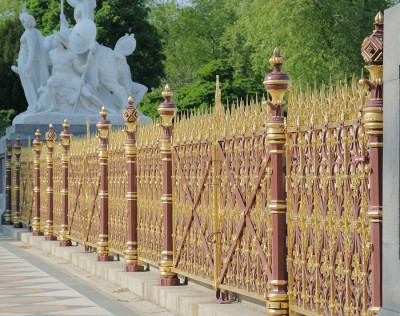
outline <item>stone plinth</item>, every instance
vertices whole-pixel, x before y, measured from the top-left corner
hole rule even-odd
[[[400,149],[400,123],[399,119],[400,111],[400,79],[399,75],[400,55],[400,37],[399,33],[400,25],[400,5],[397,5],[385,11],[384,16],[384,87],[384,138],[383,161],[383,308],[379,315],[400,315],[400,302],[399,298],[400,288],[400,217],[399,211],[400,207],[399,193],[400,173],[400,159],[399,155]]]

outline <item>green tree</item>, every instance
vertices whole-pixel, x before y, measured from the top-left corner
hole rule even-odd
[[[364,38],[370,34],[373,28],[374,18],[378,11],[383,11],[392,3],[385,0],[339,0],[331,1],[309,0],[284,0],[280,1],[268,0],[249,0],[238,4],[238,9],[241,13],[238,22],[229,29],[228,41],[232,43],[238,43],[234,37],[238,37],[242,44],[249,52],[247,57],[255,74],[264,74],[269,68],[268,59],[275,47],[279,47],[286,61],[284,70],[289,73],[295,82],[300,82],[305,85],[328,81],[330,77],[335,80],[344,78],[346,73],[350,78],[353,74],[360,74],[361,70],[364,65],[360,52],[360,46]]]
[[[161,43],[156,29],[147,20],[149,9],[146,5],[146,1],[142,0],[100,0],[97,4],[97,10],[95,18],[98,34],[98,42],[107,46],[113,48],[118,39],[128,33],[134,33],[137,43],[137,49],[132,56],[128,56],[128,64],[130,65],[134,79],[150,88],[160,86],[160,78],[164,77],[164,70],[162,62],[163,58]]]
[[[19,76],[12,72],[11,65],[15,64],[18,55],[19,45],[15,45],[23,31],[23,29],[17,15],[16,14],[0,19],[0,48],[1,46],[0,55],[0,109],[14,109],[18,112],[21,112],[25,110],[27,106],[22,87],[20,83]]]
[[[0,112],[0,137],[4,136],[5,134],[6,128],[11,125],[12,121],[16,114],[16,111],[12,109],[9,109],[5,110],[1,109]]]
[[[193,0],[190,5],[181,5],[176,1],[165,1],[161,2],[157,1],[151,8],[150,21],[158,30],[162,38],[164,52],[166,59],[164,63],[166,71],[166,80],[173,86],[178,88],[195,80],[195,73],[197,69],[213,60],[227,58],[227,52],[221,40],[227,26],[233,23],[237,18],[235,13],[229,5],[229,0]]]

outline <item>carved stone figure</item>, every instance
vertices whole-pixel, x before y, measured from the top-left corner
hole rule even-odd
[[[148,90],[148,88],[141,84],[132,81],[132,77],[130,68],[127,62],[126,58],[133,53],[136,47],[136,40],[133,34],[127,34],[118,40],[114,49],[114,51],[117,57],[118,71],[118,81],[125,89],[126,94],[133,97],[135,106],[137,105],[138,101],[140,101]]]
[[[28,104],[28,111],[34,111],[34,108],[38,100],[38,89],[46,84],[47,80],[49,77],[48,58],[44,48],[44,39],[40,31],[35,28],[34,27],[36,23],[33,16],[24,12],[19,15],[19,18],[25,30],[20,39],[20,49],[17,61],[17,66],[11,66],[12,70],[19,75]]]
[[[77,56],[69,49],[68,40],[61,32],[55,32],[53,39],[55,48],[49,54],[52,67],[52,73],[47,82],[46,87],[40,89],[43,92],[38,102],[37,111],[50,112],[71,112],[76,104],[81,91],[82,80],[79,74],[83,73],[84,68],[79,61]]]
[[[134,52],[136,41],[133,35],[127,35],[121,38],[116,45],[114,50],[96,42],[96,26],[93,20],[96,0],[66,0],[74,9],[75,26],[69,28],[62,9],[60,14],[61,30],[48,37],[44,40],[39,31],[33,29],[34,23],[25,23],[27,29],[20,41],[26,38],[33,39],[33,35],[24,35],[29,32],[35,32],[35,46],[28,42],[26,46],[21,46],[21,56],[27,55],[29,58],[21,59],[21,70],[20,66],[12,68],[19,73],[27,65],[29,75],[32,63],[28,60],[31,56],[29,52],[34,49],[38,51],[36,47],[41,47],[40,52],[35,53],[44,63],[45,72],[37,69],[37,74],[46,74],[40,80],[35,77],[27,84],[25,79],[30,77],[20,77],[30,106],[28,111],[17,116],[14,120],[13,124],[43,121],[54,117],[53,123],[57,123],[60,116],[56,113],[70,113],[67,117],[71,123],[83,122],[86,116],[97,116],[100,107],[106,105],[111,117],[115,116],[122,124],[121,111],[126,105],[128,96],[133,96],[136,106],[147,91],[147,87],[132,81],[131,71],[125,58]],[[146,117],[142,116],[142,122],[146,121]],[[51,69],[51,76],[49,76],[49,69]],[[46,112],[46,116],[40,115]]]
[[[82,20],[87,19],[94,20],[94,10],[96,7],[96,0],[67,0],[68,4],[72,6],[74,9],[74,18],[77,24],[78,23]]]

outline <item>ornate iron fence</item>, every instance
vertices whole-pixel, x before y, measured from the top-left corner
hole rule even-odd
[[[376,31],[363,43],[363,55],[370,65],[371,81],[363,80],[368,86],[371,95],[353,79],[350,84],[338,84],[315,91],[290,92],[287,122],[283,115],[284,95],[290,86],[290,77],[281,71],[283,60],[277,48],[270,60],[274,70],[266,76],[264,84],[272,98],[253,100],[223,109],[217,80],[215,109],[201,113],[186,113],[172,124],[177,108],[171,101],[172,93],[168,86],[163,93],[165,99],[158,109],[163,119],[162,130],[155,124],[140,126],[136,132],[137,113],[131,100],[124,114],[127,124],[127,131],[110,130],[106,109],[102,109],[103,120],[97,124],[100,134],[100,141],[95,137],[75,138],[69,149],[67,123],[64,130],[63,159],[59,148],[54,153],[54,226],[56,233],[68,226],[61,246],[68,246],[67,238],[97,249],[99,261],[112,260],[111,253],[126,255],[126,271],[143,271],[142,262],[160,266],[160,285],[175,285],[179,283],[178,274],[212,285],[223,300],[227,297],[220,292],[231,291],[264,301],[270,315],[365,315],[378,312],[381,304],[381,237],[382,207],[381,199],[382,111],[381,48],[383,19],[379,14],[375,23]],[[28,188],[36,186],[36,202],[40,204],[40,228],[45,227],[47,209],[46,180],[46,164],[40,152],[40,132],[34,142],[36,154],[33,165],[25,148],[22,152],[22,217],[25,224],[30,221]],[[67,176],[60,169],[68,167],[69,190],[64,187]],[[64,210],[66,193],[69,206],[66,217],[59,210]],[[40,161],[40,184],[38,175],[25,175],[38,170]],[[38,225],[33,217],[34,234]],[[372,41],[376,50],[369,49]],[[11,192],[14,182],[9,180]],[[68,217],[68,225],[62,223]],[[7,200],[10,207],[14,201]]]

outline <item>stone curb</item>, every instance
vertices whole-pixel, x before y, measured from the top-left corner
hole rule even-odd
[[[43,236],[32,236],[32,233],[24,229],[15,229],[10,226],[2,226],[2,233],[33,247],[41,250],[48,254],[59,258],[87,272],[92,275],[109,282],[123,289],[127,289],[131,292],[155,304],[167,309],[177,315],[188,316],[258,316],[265,315],[266,311],[265,307],[246,302],[241,303],[235,302],[231,304],[220,304],[216,301],[214,291],[201,286],[192,284],[172,287],[158,286],[158,273],[151,271],[134,273],[130,272],[124,272],[124,265],[123,261],[104,262],[98,262],[96,253],[85,252],[83,246],[60,247],[58,241],[45,241]]]

